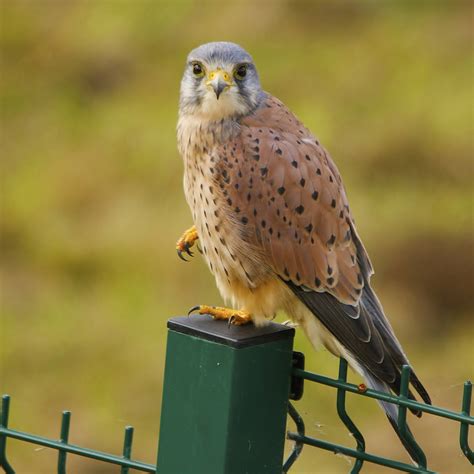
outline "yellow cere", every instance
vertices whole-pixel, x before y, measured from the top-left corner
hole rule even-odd
[[[230,75],[226,72],[219,68],[217,70],[213,71],[210,72],[208,76],[209,77],[209,81],[208,83],[218,78],[219,75],[226,83],[230,85],[232,82]]]

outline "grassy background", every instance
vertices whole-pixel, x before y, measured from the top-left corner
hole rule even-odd
[[[282,99],[319,137],[331,153],[343,174],[354,214],[377,271],[373,281],[403,345],[436,404],[459,410],[462,382],[473,375],[472,274],[472,3],[455,1],[384,2],[356,1],[297,2],[280,0],[261,2],[162,2],[149,0],[47,1],[1,0],[1,288],[0,391],[12,394],[11,427],[53,437],[59,436],[59,415],[63,408],[73,410],[71,442],[119,453],[124,425],[136,426],[134,456],[149,462],[155,462],[160,410],[166,320],[196,304],[220,302],[212,277],[198,257],[186,265],[177,259],[173,242],[192,221],[182,193],[182,162],[176,150],[175,131],[179,82],[188,50],[203,42],[226,39],[242,44],[254,55],[265,89]],[[432,468],[447,473],[468,472],[468,462],[457,447],[458,425],[428,415],[412,422],[414,432],[425,449]],[[306,419],[309,434],[353,445],[336,416],[334,390],[307,383],[305,399],[297,404]],[[369,451],[408,460],[376,403],[348,397],[354,418],[365,434]],[[9,440],[11,460],[20,473],[49,473],[54,469],[54,452]],[[292,473],[340,473],[349,471],[349,459],[306,447]],[[295,347],[306,352],[308,369],[335,376],[336,363],[327,352],[314,353],[300,333]],[[70,473],[116,473],[112,466],[69,457]],[[366,465],[365,473],[381,472],[381,468]]]

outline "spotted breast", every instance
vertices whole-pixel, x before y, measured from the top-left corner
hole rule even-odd
[[[191,118],[185,117],[178,122],[178,140],[185,167],[184,178],[184,187],[186,199],[193,215],[193,220],[197,229],[204,258],[215,277],[220,292],[225,299],[233,304],[249,308],[256,316],[256,320],[273,317],[278,308],[278,304],[274,297],[269,300],[268,286],[279,286],[279,282],[275,283],[271,269],[264,261],[261,250],[255,244],[250,228],[239,217],[243,210],[232,199],[229,187],[235,185],[229,174],[239,168],[239,161],[244,159],[243,143],[240,136],[242,128],[232,120],[223,120],[218,122],[198,123]],[[282,286],[282,291],[288,291]]]

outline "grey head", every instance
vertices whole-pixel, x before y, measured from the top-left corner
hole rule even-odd
[[[237,118],[247,115],[257,108],[264,95],[261,88],[257,71],[252,58],[243,48],[236,44],[228,42],[212,42],[200,46],[189,53],[181,84],[180,99],[180,115],[195,115],[204,120],[218,120],[229,117]]]

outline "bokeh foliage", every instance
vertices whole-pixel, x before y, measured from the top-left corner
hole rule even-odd
[[[253,54],[265,88],[280,98],[310,127],[330,151],[343,175],[357,224],[377,271],[373,282],[414,366],[438,405],[459,408],[462,381],[473,376],[472,268],[472,3],[467,1],[310,1],[220,2],[130,0],[1,1],[1,276],[0,391],[12,394],[12,427],[57,438],[60,410],[73,410],[71,442],[118,453],[124,424],[136,426],[134,455],[154,463],[159,423],[166,319],[198,303],[220,303],[214,282],[200,258],[184,265],[174,253],[174,240],[192,222],[182,194],[182,162],[176,150],[175,131],[179,82],[187,52],[200,43],[218,39],[239,42]],[[411,423],[435,470],[455,473],[468,472],[468,465],[457,447],[457,425],[426,415]],[[311,433],[330,440],[353,444],[335,415],[333,390],[307,384],[305,398],[299,405]],[[355,418],[366,435],[370,451],[407,459],[376,403],[350,399]],[[9,441],[14,462],[20,473],[51,473],[52,452]],[[293,472],[347,472],[348,460],[306,447]],[[300,333],[295,346],[307,353],[307,368],[335,376],[336,364],[326,352],[315,353]],[[71,472],[114,473],[114,468],[70,457]],[[366,473],[380,472],[380,468],[367,466]]]

